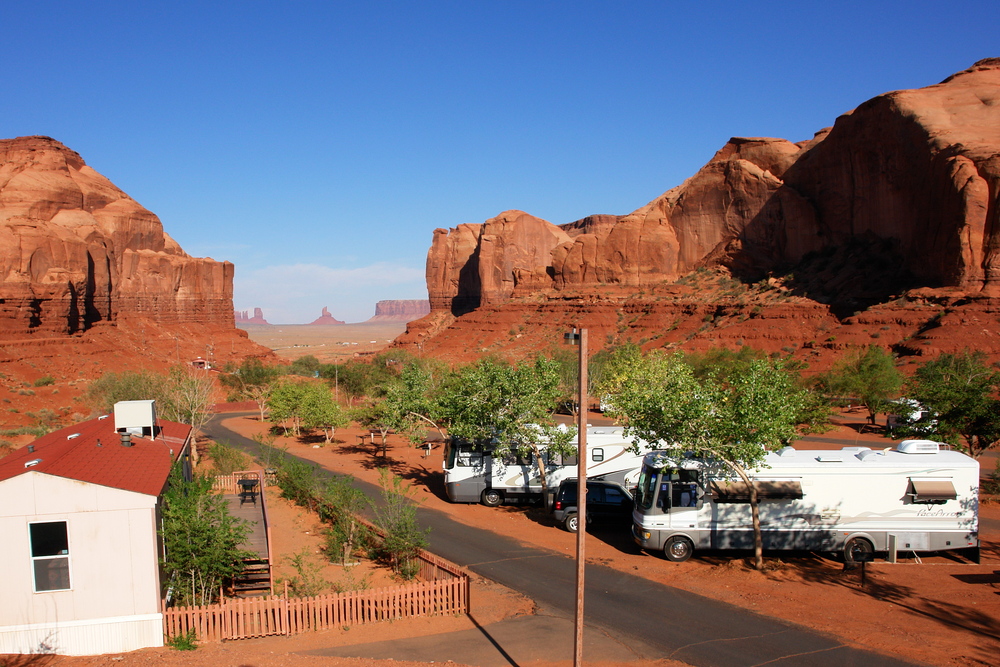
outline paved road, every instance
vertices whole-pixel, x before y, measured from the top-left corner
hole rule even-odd
[[[786,666],[805,665],[818,667],[855,665],[890,666],[913,664],[843,645],[835,638],[603,566],[587,565],[586,614],[588,626],[605,630],[640,657],[677,659],[693,665],[737,667],[765,664]],[[528,546],[492,532],[458,523],[444,513],[421,507],[417,515],[421,524],[430,527],[430,550],[475,572],[531,597],[554,614],[572,617],[575,600],[575,561],[555,552]],[[203,429],[212,437],[229,442],[255,454],[260,445],[222,427],[217,417]],[[377,488],[358,479],[355,484],[373,498],[378,498]]]

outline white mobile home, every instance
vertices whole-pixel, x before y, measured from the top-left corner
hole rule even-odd
[[[79,655],[125,651],[163,644],[159,563],[160,550],[157,532],[159,500],[174,461],[183,455],[189,446],[190,426],[159,420],[117,424],[109,415],[53,432],[0,460],[0,572],[0,653],[55,653]],[[151,427],[147,437],[135,434],[144,427]]]
[[[535,498],[541,495],[541,479],[533,457],[494,456],[495,445],[453,440],[446,445],[444,457],[445,484],[449,500],[453,502],[480,502],[488,506],[497,506],[509,498]],[[642,461],[642,455],[634,453],[635,445],[625,438],[621,427],[589,427],[587,431],[587,466],[588,478],[607,480],[630,486],[636,480]],[[542,444],[541,449],[545,466],[547,487],[554,490],[564,478],[577,476],[577,456],[569,457],[547,452]]]
[[[866,447],[848,447],[841,450],[798,450],[788,447],[767,456],[763,467],[749,473],[757,490],[764,549],[842,551],[848,560],[867,560],[873,552],[889,550],[893,541],[898,549],[917,552],[965,549],[978,561],[978,505],[979,465],[976,460],[927,440],[909,440],[890,450],[873,450]],[[691,458],[673,458],[662,450],[645,455],[635,498],[633,538],[644,549],[662,551],[668,559],[680,562],[690,557],[694,550],[751,548],[754,542],[747,485],[722,464]]]

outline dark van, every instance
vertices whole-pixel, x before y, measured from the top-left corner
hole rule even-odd
[[[594,480],[588,480],[586,484],[587,490],[587,525],[601,523],[608,524],[619,523],[624,526],[630,525],[633,506],[632,497],[622,485],[613,482]],[[578,528],[577,499],[577,479],[568,479],[561,482],[555,494],[552,510],[555,520],[561,523],[567,531],[576,532]]]

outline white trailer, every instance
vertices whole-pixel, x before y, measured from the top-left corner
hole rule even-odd
[[[846,561],[870,560],[875,552],[963,550],[978,563],[978,512],[979,462],[929,440],[906,440],[893,449],[873,450],[867,447],[847,447],[840,450],[797,450],[790,447],[768,454],[762,467],[748,473],[757,491],[764,549],[843,552]],[[691,458],[673,458],[665,451],[646,453],[638,482],[632,528],[634,541],[645,550],[662,551],[669,560],[680,562],[688,559],[696,549],[749,549],[754,545],[748,487],[725,464]]]
[[[540,498],[542,493],[541,481],[537,465],[531,455],[522,457],[511,455],[503,457],[494,456],[495,444],[478,444],[452,439],[446,446],[444,457],[445,486],[449,500],[453,502],[479,502],[488,506],[497,506],[509,498]],[[614,481],[629,487],[635,483],[643,458],[643,454],[635,453],[633,442],[625,438],[621,427],[587,427],[588,478]],[[568,457],[549,452],[541,445],[546,474],[546,482],[549,489],[555,489],[563,479],[577,476],[577,456]]]

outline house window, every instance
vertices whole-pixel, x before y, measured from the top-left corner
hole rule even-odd
[[[29,524],[31,556],[33,564],[33,569],[35,592],[66,590],[70,588],[68,536],[66,521],[35,523]]]

